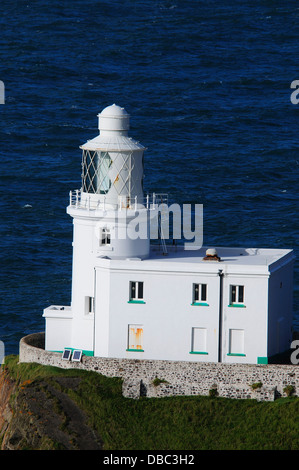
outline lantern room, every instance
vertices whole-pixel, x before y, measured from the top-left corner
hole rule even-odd
[[[82,145],[82,179],[81,202],[88,201],[93,205],[105,204],[105,206],[116,209],[120,207],[130,207],[131,203],[135,204],[137,199],[139,204],[143,204],[143,155],[145,148],[140,144],[128,136],[129,124],[129,115],[124,108],[114,104],[105,108],[98,116],[99,135]]]

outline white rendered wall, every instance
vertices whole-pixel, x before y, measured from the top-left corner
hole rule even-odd
[[[72,291],[72,299],[71,303],[73,315],[72,326],[72,334],[71,347],[86,350],[93,350],[93,329],[94,315],[90,314],[86,311],[86,297],[94,297],[94,270],[95,258],[91,250],[94,227],[93,221],[88,219],[74,219],[73,254]]]
[[[268,276],[266,275],[243,274],[235,275],[229,274],[224,276],[223,289],[223,331],[222,354],[222,362],[231,363],[257,363],[257,357],[267,357],[267,327],[268,305]],[[244,330],[244,356],[230,355],[230,340],[229,335],[230,330]],[[230,307],[230,285],[244,285],[244,303],[245,307]]]
[[[290,347],[290,332],[292,320],[292,261],[277,267],[270,274],[267,266],[251,264],[247,266],[243,265],[194,263],[191,258],[189,263],[163,258],[159,260],[112,260],[97,257],[91,248],[84,250],[74,250],[74,292],[72,309],[66,314],[50,307],[44,311],[47,318],[46,331],[46,350],[61,350],[66,346],[95,352],[94,356],[139,359],[193,361],[200,362],[218,362],[220,276],[217,271],[220,265],[223,271],[222,321],[221,328],[221,361],[225,363],[257,363],[259,358],[264,359]],[[128,351],[128,325],[143,329],[142,351]],[[144,282],[144,303],[129,303],[129,281]],[[192,283],[207,284],[207,305],[192,305]],[[230,285],[244,285],[244,306],[230,307]],[[76,221],[74,238],[79,244],[92,235],[92,224]],[[230,331],[242,337],[243,349],[232,356],[230,348]],[[85,296],[95,297],[95,314],[86,314]],[[193,328],[197,329],[199,349],[192,351],[191,338]],[[69,315],[73,320],[61,321]]]
[[[144,232],[146,236],[142,239],[132,239],[132,236],[128,236],[128,228],[134,215],[136,215],[134,211],[111,211],[103,214],[103,217],[89,216],[88,211],[79,211],[77,215],[75,208],[69,211],[74,218],[73,253],[72,286],[72,309],[73,313],[72,342],[73,347],[92,351],[94,348],[94,315],[86,312],[86,299],[89,297],[95,298],[95,269],[101,256],[106,256],[110,258],[147,257],[149,252],[149,246],[147,216],[148,211],[144,209],[140,213],[138,218],[139,222],[145,226]],[[99,232],[102,226],[110,229],[111,237],[111,244],[106,246],[101,246]]]
[[[159,359],[197,361],[217,361],[217,337],[218,327],[217,322],[218,314],[217,295],[208,307],[192,306],[192,283],[202,280],[200,276],[178,274],[169,272],[163,273],[150,272],[128,273],[120,273],[112,272],[111,277],[111,286],[115,286],[115,294],[111,296],[111,328],[109,338],[110,342],[109,353],[110,357],[120,357],[146,359]],[[209,355],[196,355],[190,354],[191,348],[191,336],[192,328],[198,326],[207,328],[208,336],[207,340],[210,346]],[[127,345],[127,332],[130,325],[143,325],[144,353],[126,351]],[[128,303],[129,295],[129,281],[144,281],[144,294],[145,304],[134,304]],[[209,278],[210,285],[214,284],[216,289],[218,288],[218,278]]]
[[[109,357],[109,334],[111,319],[110,313],[111,303],[111,294],[118,295],[118,292],[111,292],[110,287],[110,270],[104,267],[95,269],[96,278],[95,276],[96,284],[95,309],[95,346],[94,355],[101,357]],[[110,332],[113,336],[113,331]],[[105,265],[105,262],[101,263]]]
[[[62,351],[66,347],[70,347],[71,343],[71,338],[72,324],[71,319],[53,317],[51,318],[46,318],[45,339],[45,349],[49,351]]]
[[[195,273],[190,266],[190,272],[180,272],[173,263],[173,271],[162,271],[148,268],[142,261],[128,261],[118,269],[115,262],[109,267],[108,259],[106,269],[97,268],[96,320],[95,341],[97,345],[95,354],[106,357],[214,362],[218,362],[219,314],[219,273]],[[264,273],[238,274],[225,273],[223,281],[222,334],[221,361],[228,363],[257,363],[257,358],[269,358],[268,345],[268,273],[264,269]],[[127,351],[128,343],[128,324],[143,327],[143,352]],[[200,328],[206,330],[206,354],[191,354],[191,336],[192,328]],[[192,306],[192,283],[207,283],[208,289],[207,306]],[[244,347],[243,354],[230,355],[230,330],[241,330],[244,336]],[[144,285],[144,303],[129,303],[129,281],[142,281]],[[244,307],[229,307],[230,302],[229,295],[231,284],[244,286]],[[255,267],[250,266],[249,271],[254,271]]]

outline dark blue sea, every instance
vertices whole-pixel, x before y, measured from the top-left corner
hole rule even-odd
[[[0,105],[1,225],[1,284],[0,339],[5,343],[5,354],[18,354],[19,338],[30,333],[44,330],[43,309],[50,304],[70,304],[72,265],[72,220],[66,213],[70,191],[81,187],[81,144],[97,135],[97,114],[105,107],[114,103],[124,107],[131,116],[131,136],[146,146],[144,190],[168,193],[171,202],[204,204],[204,245],[276,248],[293,248],[298,259],[299,104],[291,103],[291,83],[299,78],[299,1],[289,1],[144,0],[139,1],[77,0],[0,0],[0,80],[5,84],[5,103]],[[296,260],[294,278],[294,327],[299,330],[299,266]]]

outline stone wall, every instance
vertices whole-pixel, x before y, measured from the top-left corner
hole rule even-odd
[[[60,353],[55,353],[44,350],[44,333],[37,333],[22,338],[20,342],[19,362],[35,362],[45,365],[50,365],[62,368],[75,368],[95,371],[109,377],[119,377],[123,379],[123,395],[129,398],[137,398],[141,396],[154,397],[162,397],[180,395],[207,395],[214,393],[222,397],[244,399],[251,399],[272,401],[281,396],[287,396],[284,390],[287,385],[293,386],[295,395],[299,395],[299,365],[259,365],[237,364],[203,363],[172,361],[124,359],[83,356],[80,363],[62,360]],[[253,384],[259,384],[256,389],[252,388]]]

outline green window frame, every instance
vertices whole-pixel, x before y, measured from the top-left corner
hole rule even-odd
[[[245,290],[244,285],[230,285],[229,302],[229,307],[245,307],[244,301],[245,295]]]
[[[144,298],[144,282],[142,281],[130,281],[129,290],[129,299],[128,303],[144,304],[145,303]]]
[[[207,306],[209,305],[207,301],[207,295],[208,287],[206,283],[193,283],[192,288],[192,301],[191,305],[196,306]]]

